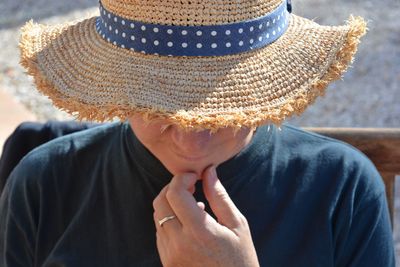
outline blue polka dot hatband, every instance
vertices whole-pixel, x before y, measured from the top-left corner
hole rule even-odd
[[[103,121],[118,118],[123,120],[138,112],[149,118],[165,118],[186,128],[255,127],[267,122],[278,124],[291,115],[302,113],[325,89],[330,82],[341,77],[352,60],[361,36],[365,34],[366,26],[361,17],[351,17],[345,26],[324,26],[290,13],[290,2],[279,0],[266,0],[234,1],[230,0],[208,1],[188,1],[166,0],[161,1],[103,0],[100,4],[99,15],[77,22],[55,25],[42,25],[29,22],[23,27],[20,44],[21,52],[21,63],[33,77],[38,89],[50,98],[56,106],[82,119]]]
[[[254,19],[232,23],[213,25],[190,26],[157,24],[128,19],[117,15],[108,10],[100,3],[100,15],[96,21],[96,30],[103,39],[119,47],[148,54],[171,56],[221,56],[245,52],[269,45],[275,41],[286,31],[289,20],[289,14],[287,11],[287,2],[283,1],[279,6],[270,12],[260,17]]]

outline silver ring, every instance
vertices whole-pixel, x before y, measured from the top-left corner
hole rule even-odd
[[[166,222],[175,218],[177,217],[174,215],[170,215],[172,216],[167,216],[162,219],[158,221],[159,224],[162,228],[162,225]]]

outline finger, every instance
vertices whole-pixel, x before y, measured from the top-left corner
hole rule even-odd
[[[205,204],[202,202],[197,202],[197,206],[203,210],[205,210]]]
[[[193,187],[198,179],[197,175],[193,173],[187,173],[174,176],[170,183],[168,190],[166,194],[166,197],[171,207],[175,213],[178,217],[183,227],[191,227],[198,228],[203,227],[207,218],[207,213],[202,209],[198,206],[197,202],[190,191]]]
[[[160,225],[159,221],[168,216],[170,216],[175,215],[166,198],[166,194],[168,190],[169,185],[166,185],[161,191],[158,196],[154,199],[153,204],[154,212],[153,216],[154,222],[156,226],[157,231],[163,232],[167,231],[169,233],[176,234],[176,232],[180,230],[182,226],[178,218],[175,218],[167,221]]]
[[[209,166],[203,174],[203,189],[206,197],[212,210],[217,218],[219,223],[231,229],[237,227],[240,223],[240,217],[242,215],[235,205],[231,199],[223,186],[219,180],[217,176],[215,166]]]
[[[162,266],[169,266],[167,265],[168,259],[168,253],[169,247],[165,238],[161,237],[161,236],[160,232],[156,232],[156,243],[157,249],[160,257],[161,263],[162,261]]]

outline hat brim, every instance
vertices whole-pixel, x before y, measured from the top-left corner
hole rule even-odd
[[[292,14],[290,23],[286,32],[275,42],[265,47],[244,53],[219,57],[170,57],[144,54],[117,47],[103,40],[95,30],[95,17],[74,23],[52,26],[41,25],[30,22],[23,27],[20,44],[21,54],[21,63],[33,77],[39,90],[50,98],[56,106],[81,119],[104,121],[117,117],[125,119],[139,112],[149,118],[165,118],[186,128],[196,128],[217,129],[223,127],[254,127],[267,122],[279,124],[286,118],[294,114],[299,114],[320,95],[324,93],[326,86],[332,81],[339,78],[351,62],[361,36],[365,34],[366,24],[362,18],[350,18],[347,25],[333,27],[320,25],[312,21]]]

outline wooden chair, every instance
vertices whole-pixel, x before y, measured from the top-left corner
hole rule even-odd
[[[341,140],[354,146],[364,153],[375,165],[383,178],[386,188],[387,201],[388,203],[393,230],[395,216],[394,212],[395,204],[396,175],[400,175],[400,128],[318,128],[307,127],[303,129],[310,131],[337,139]],[[396,182],[400,182],[398,178]]]

